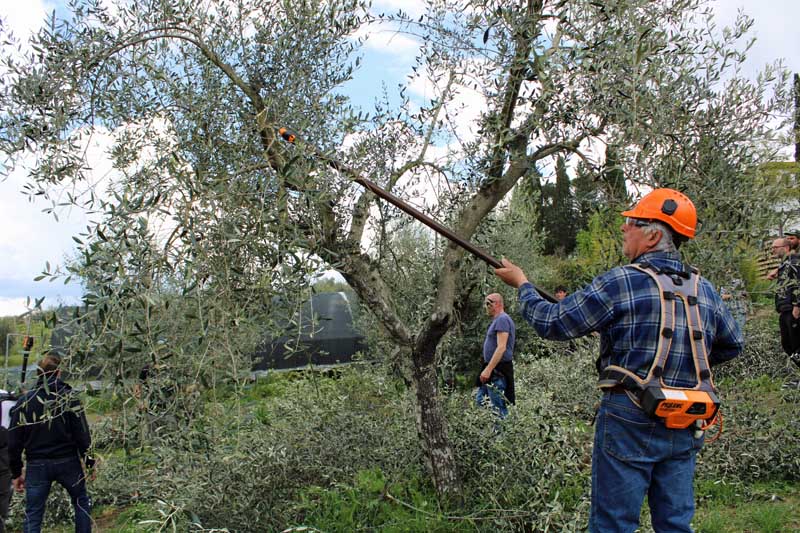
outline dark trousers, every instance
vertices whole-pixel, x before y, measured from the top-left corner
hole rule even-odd
[[[779,320],[781,343],[783,349],[786,354],[790,356],[800,350],[800,321],[793,318],[791,310],[780,312]]]
[[[0,533],[5,533],[5,521],[8,515],[9,507],[12,495],[11,478],[11,473],[7,467],[4,471],[0,472]]]
[[[81,463],[77,456],[68,458],[29,461],[26,466],[25,480],[26,494],[26,509],[24,523],[24,533],[40,533],[45,510],[45,506],[53,480],[57,482],[66,489],[70,497],[75,513],[75,533],[91,533],[90,502],[87,494],[84,475]]]

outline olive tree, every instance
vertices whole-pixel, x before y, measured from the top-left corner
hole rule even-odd
[[[91,209],[93,224],[78,238],[81,261],[75,273],[89,279],[88,314],[104,336],[104,355],[123,366],[130,354],[203,354],[190,368],[199,381],[252,347],[259,320],[270,316],[274,295],[300,292],[317,261],[342,273],[408,364],[421,446],[438,492],[457,495],[461,483],[441,404],[436,376],[437,350],[475,286],[475,262],[454,244],[430,237],[427,253],[406,255],[398,268],[413,269],[426,262],[414,290],[427,296],[410,306],[403,276],[386,267],[398,228],[408,222],[351,180],[367,178],[400,195],[415,196],[428,179],[440,184],[427,208],[461,235],[495,249],[487,219],[521,179],[534,179],[559,156],[597,166],[601,145],[612,142],[631,190],[667,183],[713,203],[726,191],[720,177],[743,176],[772,150],[768,119],[785,112],[785,76],[772,66],[754,83],[737,75],[749,21],[742,16],[733,29],[717,33],[703,0],[519,0],[429,0],[423,17],[373,14],[361,0],[278,0],[117,2],[113,10],[94,0],[71,2],[68,19],[53,18],[32,40],[23,58],[11,53],[12,40],[5,39],[0,97],[0,143],[11,167],[25,155],[33,155],[28,193]],[[381,102],[371,112],[353,108],[339,87],[358,73],[359,28],[378,23],[416,36],[421,44],[415,74],[399,92],[400,105]],[[85,148],[88,136],[111,135],[113,171],[106,189],[93,188]],[[738,191],[756,205],[766,200],[752,180],[742,179]],[[408,96],[407,86],[425,83],[433,98],[420,102]],[[300,133],[293,145],[280,139],[281,125]]]

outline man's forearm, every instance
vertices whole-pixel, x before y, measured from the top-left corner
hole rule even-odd
[[[499,344],[486,367],[490,373],[492,372],[497,365],[501,360],[505,352],[506,348],[505,346],[500,347]]]

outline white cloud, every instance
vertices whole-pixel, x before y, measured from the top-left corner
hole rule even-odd
[[[449,193],[453,186],[443,174],[429,165],[435,165],[441,168],[449,168],[457,155],[450,146],[429,145],[425,152],[424,161],[429,164],[417,167],[405,173],[398,181],[391,192],[413,207],[435,218],[442,198]],[[377,234],[380,230],[381,212],[378,207],[381,199],[370,205],[369,218],[361,242],[362,248],[366,251],[373,250]],[[393,154],[394,170],[398,169],[407,162],[416,160],[420,155],[423,141],[422,137],[415,137],[407,142],[399,152]],[[371,136],[382,132],[364,131],[346,137],[342,147],[347,149],[367,140]],[[349,201],[345,207],[351,208],[364,189],[353,183],[354,194],[345,196]],[[402,134],[399,130],[395,132],[391,131],[402,127],[397,123],[389,123],[383,127],[387,135]],[[400,213],[399,217],[409,217],[409,215]]]
[[[767,2],[760,0],[715,0],[711,2],[714,11],[715,19],[720,27],[732,25],[740,9],[755,21],[751,33],[757,40],[748,53],[744,74],[751,79],[767,64],[779,58],[784,58],[786,67],[793,72],[800,72],[800,34],[791,22],[800,19],[800,3],[795,0],[771,0]]]
[[[20,297],[14,298],[0,297],[0,317],[19,316],[24,314],[29,311],[28,304],[33,306],[34,302],[33,296],[29,301],[27,297]],[[67,297],[47,298],[42,304],[42,309],[47,310],[63,306],[80,305],[81,299],[76,296],[65,296]]]
[[[28,170],[33,165],[34,155],[29,153],[22,156],[13,172],[4,180],[0,182],[0,210],[7,222],[0,234],[0,255],[6,259],[0,265],[0,292],[6,309],[12,306],[18,311],[20,302],[29,296],[33,298],[46,297],[46,305],[53,305],[61,301],[73,303],[82,290],[76,284],[64,285],[59,281],[51,283],[48,279],[35,284],[31,281],[49,265],[51,272],[63,268],[66,261],[74,257],[76,244],[71,238],[86,230],[89,219],[87,213],[79,207],[61,206],[53,208],[53,203],[65,202],[68,191],[73,197],[80,198],[91,188],[102,191],[111,173],[111,164],[105,154],[112,141],[111,136],[102,129],[82,138],[91,170],[88,176],[88,182],[81,185],[81,189],[74,187],[55,189],[51,188],[51,201],[39,196],[29,196],[23,193],[23,186],[29,182]],[[46,213],[45,209],[53,209],[53,213]]]
[[[52,11],[54,7],[52,4],[38,0],[31,0],[21,3],[17,0],[0,0],[0,18],[3,19],[4,23],[13,33],[17,39],[24,42],[41,27],[47,13]]]
[[[413,59],[422,44],[417,40],[410,36],[400,32],[389,24],[379,23],[380,24],[365,25],[360,27],[352,36],[354,38],[366,38],[365,47],[380,53]]]
[[[47,260],[54,266],[70,253],[74,244],[71,237],[83,229],[86,221],[85,214],[72,210],[61,211],[57,222],[52,215],[43,213],[43,209],[51,206],[37,199],[31,201],[21,193],[22,185],[28,180],[23,169],[14,172],[4,181],[0,183],[0,209],[6,221],[4,231],[0,232],[0,255],[5,258],[0,264],[0,277],[29,281],[43,269]]]
[[[26,304],[26,298],[4,298],[0,297],[0,317],[15,316],[21,315],[27,311]]]
[[[400,9],[412,18],[416,18],[425,13],[427,9],[425,0],[377,0],[373,2],[372,11],[375,12],[381,12],[389,14],[395,13]]]
[[[487,99],[481,92],[462,84],[454,84],[451,89],[453,94],[451,98],[445,105],[446,116],[450,122],[450,126],[462,142],[468,142],[473,140],[477,134],[476,128],[481,115],[488,107]],[[408,87],[410,93],[417,96],[428,105],[431,100],[440,98],[446,87],[448,77],[447,73],[435,73],[427,72],[422,75],[415,77],[409,82]],[[482,60],[475,60],[477,65]]]

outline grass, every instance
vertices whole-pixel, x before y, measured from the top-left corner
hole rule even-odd
[[[475,531],[474,525],[467,521],[449,521],[438,507],[436,495],[419,479],[402,480],[391,484],[379,469],[359,471],[352,486],[341,484],[333,488],[309,487],[303,491],[298,507],[305,520],[295,528],[311,526],[320,531],[381,531],[387,533],[414,532],[442,532]]]
[[[298,530],[344,531],[427,532],[477,531],[476,524],[468,521],[453,521],[446,518],[430,488],[419,479],[389,482],[378,469],[358,472],[351,485],[341,484],[331,488],[309,487],[304,490],[297,507],[302,518],[299,523],[292,525]],[[780,482],[749,485],[701,482],[697,486],[698,506],[693,525],[697,533],[783,533],[800,530],[800,486],[792,483]],[[157,531],[160,525],[146,522],[164,517],[156,507],[142,502],[123,508],[108,506],[99,507],[94,510],[95,530],[100,533],[145,533]],[[56,533],[72,532],[72,524],[64,524],[50,530]]]
[[[454,519],[448,515],[471,514],[475,509],[455,511],[440,507],[436,495],[425,479],[390,479],[378,469],[359,471],[351,481],[328,486],[307,486],[299,491],[300,496],[294,503],[296,522],[286,523],[284,527],[313,528],[328,532],[341,531],[488,531],[488,523],[469,519]],[[744,484],[698,479],[696,490],[698,504],[693,526],[698,533],[762,533],[800,531],[800,483],[776,481]],[[212,393],[215,405],[223,410],[241,405],[264,424],[276,416],[270,401],[291,393],[297,380],[310,379],[302,374],[280,374],[274,373],[239,389],[220,387]],[[138,503],[132,506],[99,508],[93,513],[97,523],[96,532],[129,533],[155,531],[157,526],[140,522],[161,518],[160,510],[153,504]],[[392,407],[390,395],[384,396],[364,387],[355,377],[346,374],[335,379],[319,378],[314,385],[322,390],[330,387],[345,391],[354,409]],[[758,401],[780,412],[785,391],[781,390],[779,381],[762,376],[730,382],[730,389],[735,389],[737,401]],[[85,399],[88,411],[98,416],[112,414],[121,407],[121,396],[103,392]],[[569,509],[577,506],[585,494],[586,480],[572,478],[559,487],[558,503]],[[126,455],[118,449],[108,461],[124,461],[132,469],[149,465],[150,457],[146,455]],[[793,423],[779,414],[770,418],[781,425]],[[591,431],[584,421],[574,421],[575,426],[582,431]],[[72,531],[70,526],[52,530],[58,533]]]
[[[746,485],[705,482],[698,483],[697,495],[700,500],[694,522],[697,533],[780,533],[792,531],[800,531],[800,485],[782,482],[762,484]]]
[[[105,415],[114,413],[121,410],[126,400],[133,402],[130,397],[127,398],[122,395],[115,392],[101,391],[96,394],[84,394],[82,400],[88,414]]]
[[[160,531],[158,525],[145,523],[140,523],[153,519],[159,513],[150,506],[142,503],[138,503],[125,508],[121,508],[110,506],[103,506],[93,509],[93,531],[100,533],[148,533]],[[69,523],[49,528],[52,533],[70,533],[75,530],[73,524]]]
[[[21,366],[23,362],[23,353],[14,353],[12,349],[12,353],[9,355],[8,362],[8,367]],[[29,365],[37,361],[36,355],[32,353],[29,357]],[[2,362],[5,366],[5,358],[3,356]]]

